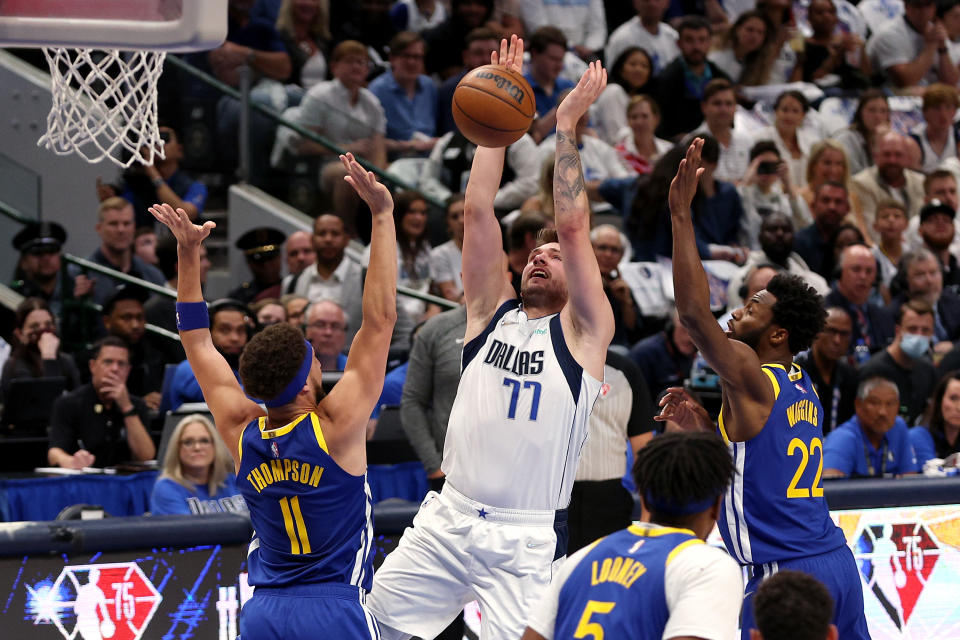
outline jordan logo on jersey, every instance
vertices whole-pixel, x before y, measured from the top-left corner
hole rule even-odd
[[[536,375],[543,371],[544,351],[540,350],[531,352],[519,350],[513,345],[506,344],[494,338],[485,357],[484,363],[510,372],[517,376]]]

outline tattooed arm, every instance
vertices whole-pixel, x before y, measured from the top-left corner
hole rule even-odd
[[[602,280],[590,239],[590,210],[576,138],[576,125],[606,85],[606,71],[596,62],[590,65],[573,91],[568,94],[557,110],[556,154],[554,178],[554,204],[556,225],[567,284],[569,299],[561,314],[566,340],[573,356],[591,375],[602,380],[606,351],[614,332],[614,317],[609,303],[603,291]]]

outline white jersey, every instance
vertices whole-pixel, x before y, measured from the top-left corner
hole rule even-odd
[[[483,332],[463,346],[461,378],[446,433],[442,466],[448,483],[465,496],[480,503],[505,509],[549,511],[568,507],[580,452],[588,432],[588,420],[602,383],[588,374],[573,358],[564,339],[559,313],[531,320],[520,309],[519,299],[503,303]]]

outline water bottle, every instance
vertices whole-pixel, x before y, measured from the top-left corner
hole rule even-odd
[[[863,338],[858,338],[854,351],[854,365],[859,366],[866,362],[870,357],[870,352]]]

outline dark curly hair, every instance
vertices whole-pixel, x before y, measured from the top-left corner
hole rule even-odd
[[[797,275],[781,273],[773,277],[765,288],[777,299],[772,308],[774,323],[787,330],[789,349],[793,355],[808,348],[823,328],[826,318],[826,313],[822,296]]]
[[[764,638],[773,638],[785,640],[821,640],[826,637],[833,616],[834,602],[827,588],[814,577],[798,571],[784,570],[765,580],[758,589],[753,601],[756,626]]]
[[[718,435],[710,432],[678,433],[668,433],[657,437],[639,451],[633,469],[633,476],[641,496],[650,495],[655,501],[679,505],[683,505],[717,497],[724,492],[732,480],[735,472],[730,453]],[[681,516],[660,513],[650,508],[652,521],[663,525],[684,527],[699,514]]]
[[[293,379],[300,367],[306,352],[306,347],[303,333],[297,328],[286,323],[280,323],[266,327],[248,342],[240,356],[239,373],[245,392],[252,397],[262,400],[268,400],[277,396]]]

